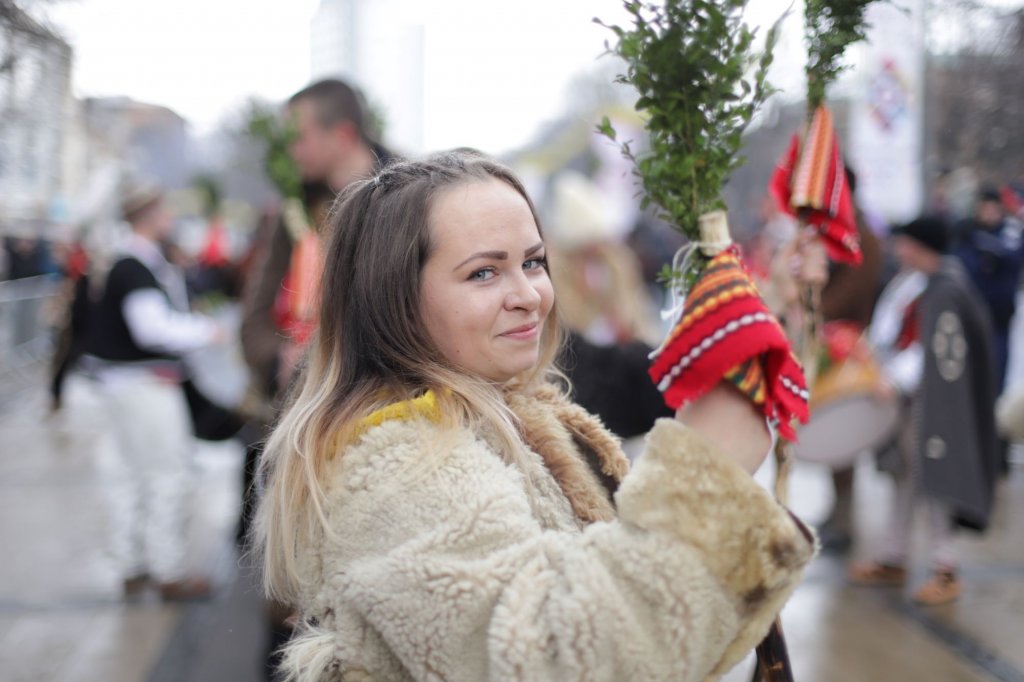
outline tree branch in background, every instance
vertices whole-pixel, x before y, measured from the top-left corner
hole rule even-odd
[[[865,22],[866,8],[876,0],[805,0],[805,39],[808,51],[808,60],[805,70],[807,77],[808,109],[809,114],[824,103],[827,88],[847,66],[841,63],[842,56],[849,45],[864,39],[869,26]]]
[[[256,100],[251,100],[243,117],[243,130],[246,135],[264,146],[264,168],[267,176],[284,198],[302,198],[302,182],[300,174],[289,154],[289,148],[295,136],[295,130],[291,123],[283,117],[275,106]]]

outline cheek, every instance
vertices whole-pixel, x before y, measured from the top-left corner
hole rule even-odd
[[[467,320],[467,308],[465,299],[457,295],[458,292],[444,287],[436,287],[424,292],[420,307],[424,326],[434,346],[449,361],[459,363],[465,352],[467,341],[472,338],[470,325]]]
[[[441,342],[450,335],[445,314],[446,307],[435,293],[424,290],[420,305],[420,315],[428,335],[436,347],[441,348]]]
[[[537,284],[536,289],[541,298],[540,310],[543,317],[547,317],[553,307],[555,299],[555,295],[553,285],[549,276],[545,275],[542,279],[543,281]]]

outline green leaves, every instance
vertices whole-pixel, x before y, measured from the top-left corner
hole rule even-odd
[[[806,68],[808,95],[808,110],[809,114],[824,102],[827,88],[846,67],[841,64],[842,56],[849,45],[865,38],[867,26],[864,19],[867,6],[876,0],[805,0],[805,36],[808,52],[808,62]]]
[[[265,145],[264,169],[271,181],[285,198],[300,198],[302,194],[302,182],[300,174],[289,154],[289,148],[296,134],[293,125],[269,105],[252,99],[248,105],[243,124],[245,134]]]
[[[598,126],[598,131],[615,142],[617,136],[616,132],[607,116],[604,116]]]
[[[755,33],[740,17],[746,0],[666,0],[661,3],[624,1],[624,5],[632,20],[631,28],[604,24],[619,40],[608,49],[626,62],[626,72],[618,80],[632,84],[639,94],[636,106],[646,117],[651,149],[636,157],[626,144],[619,144],[624,155],[632,160],[645,190],[644,206],[653,200],[662,210],[662,216],[692,238],[696,236],[698,216],[723,206],[722,189],[731,172],[743,162],[738,155],[742,134],[760,105],[773,92],[765,79],[778,33],[778,23],[768,32],[765,51],[755,56],[752,50]],[[606,117],[597,127],[597,131],[616,142],[616,132]]]

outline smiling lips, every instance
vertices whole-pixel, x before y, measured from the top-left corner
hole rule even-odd
[[[540,327],[538,322],[534,322],[529,324],[517,327],[501,334],[500,336],[516,340],[531,340],[537,337]]]

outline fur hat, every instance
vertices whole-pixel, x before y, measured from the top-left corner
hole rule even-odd
[[[159,185],[149,182],[130,184],[124,194],[121,203],[121,211],[124,219],[131,222],[146,209],[160,201],[163,197],[163,190]]]
[[[548,235],[557,247],[567,251],[583,248],[612,239],[615,233],[612,213],[605,197],[594,183],[580,172],[567,170],[560,173],[555,179],[552,191],[552,203],[548,228]]]

